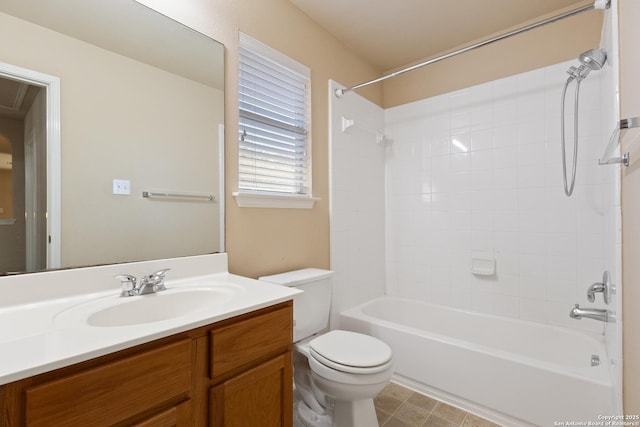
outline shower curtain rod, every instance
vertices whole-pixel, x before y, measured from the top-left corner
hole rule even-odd
[[[351,92],[357,89],[389,79],[426,66],[493,43],[557,21],[596,9],[607,9],[610,5],[610,0],[597,0],[592,4],[586,5],[560,14],[531,24],[495,37],[480,42],[440,56],[397,71],[387,75],[347,88],[335,90],[335,96],[340,97],[346,93]]]

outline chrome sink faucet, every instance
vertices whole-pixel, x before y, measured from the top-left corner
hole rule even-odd
[[[586,308],[581,308],[579,304],[575,304],[574,308],[572,308],[569,314],[571,318],[579,320],[584,317],[605,322],[615,322],[615,318],[613,314],[608,310],[604,309]]]
[[[166,268],[142,277],[139,284],[137,282],[137,278],[134,276],[125,274],[114,276],[121,281],[122,290],[120,296],[125,297],[135,296],[158,292],[166,289],[164,282],[166,272],[170,270],[170,268]]]

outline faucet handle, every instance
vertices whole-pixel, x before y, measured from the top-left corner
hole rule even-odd
[[[167,272],[171,270],[171,268],[167,268],[156,271],[149,276],[160,278],[164,278]]]
[[[166,288],[164,283],[164,279],[166,274],[169,270],[172,270],[170,268],[166,268],[157,271],[149,275],[149,277],[154,283],[154,290],[155,292],[165,290]]]
[[[610,299],[609,297],[611,285],[610,280],[610,275],[608,271],[605,271],[603,275],[602,282],[597,282],[592,284],[588,289],[587,294],[587,298],[589,302],[595,302],[595,293],[602,293],[605,304],[608,304]]]
[[[113,277],[120,280],[122,289],[121,296],[131,296],[134,289],[136,288],[137,278],[134,276],[126,274],[121,275],[117,275]]]
[[[587,294],[587,298],[589,302],[595,302],[595,293],[597,292],[601,292],[604,294],[605,290],[604,284],[601,282],[594,282],[588,289]],[[605,297],[604,295],[605,302],[606,302],[606,295]]]

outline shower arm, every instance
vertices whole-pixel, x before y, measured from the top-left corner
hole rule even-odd
[[[610,0],[597,0],[592,4],[586,5],[534,23],[525,26],[500,35],[434,58],[414,65],[394,72],[384,76],[350,87],[335,90],[336,97],[340,97],[344,94],[358,89],[364,87],[384,81],[432,64],[458,55],[505,39],[545,25],[589,11],[597,9],[606,9],[610,7]]]

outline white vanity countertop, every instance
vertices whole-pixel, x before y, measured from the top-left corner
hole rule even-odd
[[[221,264],[224,268],[211,268],[219,271],[195,276],[187,276],[184,258],[173,264],[169,259],[165,263],[149,262],[124,265],[99,267],[23,276],[13,281],[2,279],[0,283],[0,299],[16,300],[15,293],[38,290],[43,280],[59,289],[58,296],[44,299],[34,297],[32,302],[23,297],[19,303],[0,306],[0,385],[80,362],[256,310],[291,299],[300,291],[226,273],[226,253],[198,257],[197,262],[208,261],[211,266],[211,257],[215,257],[213,264]],[[167,273],[166,285],[168,290],[163,298],[170,298],[172,292],[180,292],[183,288],[220,286],[232,290],[232,294],[222,302],[164,320],[124,326],[93,326],[82,320],[84,307],[94,304],[111,305],[117,300],[121,301],[119,283],[113,281],[113,274],[127,273],[128,266],[132,270],[154,272],[158,265],[168,266],[177,270],[178,279],[170,280],[171,272]],[[108,276],[107,280],[97,279],[93,285],[87,284],[85,293],[68,295],[68,289],[78,287],[75,279],[92,272],[97,276]],[[155,298],[154,294],[127,297],[125,302],[148,297]],[[32,276],[32,286],[25,285],[25,276]],[[193,268],[200,274],[208,268]]]

